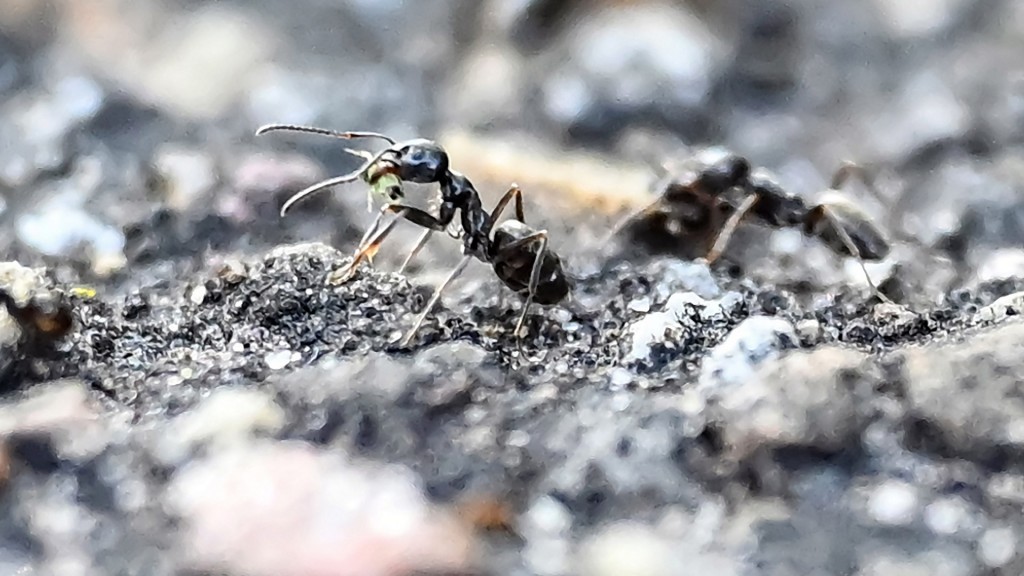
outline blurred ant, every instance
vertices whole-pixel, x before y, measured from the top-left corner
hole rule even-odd
[[[18,342],[18,356],[9,364],[0,366],[0,390],[7,390],[15,383],[27,376],[37,376],[31,363],[36,359],[45,359],[57,351],[57,344],[74,328],[74,317],[71,308],[63,299],[46,294],[40,294],[32,297],[22,304],[4,289],[0,289],[0,305],[18,326],[21,332]]]
[[[651,204],[629,215],[613,228],[612,235],[640,221],[660,221],[673,232],[698,232],[711,242],[704,260],[711,264],[721,256],[739,225],[746,217],[752,217],[762,225],[777,229],[797,228],[805,235],[817,238],[837,255],[856,257],[873,292],[883,301],[891,303],[890,299],[879,291],[871,279],[864,262],[882,260],[889,254],[890,245],[863,210],[839,194],[839,190],[855,175],[874,193],[878,194],[864,169],[856,164],[844,163],[833,175],[828,192],[816,204],[809,204],[803,199],[786,191],[763,169],[752,170],[748,159],[715,146],[698,151],[680,173],[671,175],[660,196]]]
[[[571,290],[572,282],[567,275],[558,254],[548,248],[548,232],[530,227],[525,221],[521,189],[513,184],[490,213],[485,210],[478,192],[466,176],[449,168],[449,159],[445,150],[435,142],[421,138],[400,143],[384,135],[371,132],[338,132],[317,128],[286,125],[269,125],[258,129],[257,135],[278,129],[308,132],[343,138],[369,137],[386,140],[392,146],[374,155],[352,150],[347,151],[367,159],[360,168],[350,173],[315,184],[292,196],[282,208],[282,215],[297,201],[319,190],[361,178],[371,185],[370,206],[375,196],[386,199],[375,221],[364,237],[350,264],[330,280],[341,284],[353,276],[362,260],[370,260],[401,218],[407,220],[425,229],[399,271],[420,251],[432,233],[449,230],[458,210],[461,216],[461,235],[451,235],[462,240],[464,257],[435,291],[425,308],[401,342],[402,347],[408,345],[447,287],[474,258],[490,265],[497,276],[507,287],[526,299],[514,331],[518,335],[524,323],[531,304],[552,305],[563,301]],[[402,182],[439,183],[440,190],[437,216],[403,203]],[[515,202],[515,220],[496,221],[513,198]],[[388,211],[397,215],[385,228],[377,231],[382,217]]]
[[[360,248],[364,247],[367,241],[378,229],[388,206],[401,205],[405,197],[402,182],[426,184],[438,181],[440,175],[446,173],[448,168],[448,156],[437,143],[422,138],[399,142],[381,133],[362,131],[341,132],[317,127],[285,124],[271,124],[260,127],[256,132],[257,136],[274,131],[289,131],[315,134],[344,139],[366,138],[383,140],[388,143],[388,147],[375,154],[364,151],[345,148],[346,152],[364,159],[364,163],[352,172],[315,183],[291,196],[283,205],[280,211],[281,218],[299,201],[317,192],[338,185],[361,179],[370,186],[367,196],[367,210],[372,212],[375,199],[384,202],[373,222],[360,241]],[[400,274],[423,246],[432,231],[427,230],[398,270]],[[366,253],[362,257],[372,263],[372,253]]]
[[[22,304],[16,301],[7,291],[0,289],[0,302],[6,310],[7,314],[16,322],[21,330],[21,342],[32,351],[36,351],[57,342],[69,333],[73,327],[73,315],[70,307],[54,298],[46,295],[38,295],[29,299],[26,303]]]

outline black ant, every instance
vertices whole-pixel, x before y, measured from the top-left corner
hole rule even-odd
[[[871,288],[883,301],[891,302],[873,283],[863,261],[880,261],[889,254],[890,244],[863,210],[838,194],[839,190],[853,177],[859,177],[874,194],[878,194],[865,170],[856,164],[844,163],[833,175],[829,190],[816,204],[809,204],[803,199],[784,190],[766,170],[752,169],[748,159],[715,146],[698,151],[679,173],[672,174],[655,202],[629,215],[613,228],[612,236],[639,221],[660,222],[666,227],[687,232],[695,232],[709,240],[705,259],[710,265],[721,256],[740,223],[749,216],[763,225],[775,228],[796,228],[808,236],[816,237],[835,253],[857,259]]]
[[[420,139],[401,143],[381,134],[369,132],[337,132],[315,128],[280,125],[262,127],[256,134],[285,129],[323,134],[341,138],[372,137],[387,140],[392,146],[374,155],[350,151],[367,159],[357,171],[316,184],[296,194],[285,203],[282,214],[299,199],[330,186],[363,178],[371,185],[370,202],[374,196],[387,198],[377,218],[365,236],[350,264],[334,278],[342,283],[353,275],[361,262],[373,256],[401,218],[426,229],[401,268],[420,250],[433,232],[446,231],[453,222],[458,211],[461,217],[461,237],[464,257],[435,291],[425,308],[401,342],[402,347],[408,345],[447,287],[464,269],[472,258],[488,263],[502,282],[526,300],[513,333],[518,335],[524,323],[531,304],[554,305],[564,300],[572,289],[572,282],[564,270],[560,257],[548,247],[547,230],[537,230],[526,224],[521,189],[514,183],[489,214],[484,208],[478,192],[467,176],[450,169],[447,152],[436,142]],[[402,182],[439,183],[440,191],[437,216],[403,203]],[[515,200],[515,219],[496,222],[511,200]],[[396,217],[385,228],[376,231],[385,212],[395,213]]]

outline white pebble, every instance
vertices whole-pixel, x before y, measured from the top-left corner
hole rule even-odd
[[[192,289],[190,296],[190,301],[196,305],[200,305],[204,302],[208,292],[204,285],[198,285]]]
[[[650,528],[633,522],[620,522],[605,529],[584,543],[579,554],[584,573],[594,576],[669,576],[680,573],[676,561],[674,547]]]
[[[642,313],[646,313],[650,311],[651,307],[651,301],[649,297],[645,297],[633,300],[628,304],[629,310]]]
[[[626,368],[618,367],[611,370],[609,374],[610,383],[613,388],[622,388],[630,384],[634,379],[632,372]]]
[[[970,520],[968,511],[963,500],[957,497],[941,499],[930,504],[925,508],[924,519],[927,526],[936,534],[947,535],[952,535],[956,533],[968,524]]]
[[[291,362],[292,356],[292,352],[288,350],[279,350],[266,354],[264,359],[268,368],[272,370],[279,370],[284,368]]]
[[[915,513],[918,507],[918,497],[915,487],[900,481],[888,481],[881,485],[871,494],[868,504],[869,512],[876,521],[882,524],[894,526],[906,525],[913,521]]]
[[[991,568],[997,568],[1007,565],[1014,558],[1017,545],[1017,539],[1012,528],[1008,527],[989,529],[983,534],[978,543],[978,554],[981,561]]]

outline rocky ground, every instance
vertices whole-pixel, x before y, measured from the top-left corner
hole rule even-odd
[[[1016,575],[1024,571],[1024,360],[1024,216],[1022,7],[1010,0],[946,0],[921,7],[896,0],[862,2],[459,2],[273,2],[11,0],[0,13],[0,231],[0,289],[8,313],[0,323],[0,574],[307,575]],[[575,283],[571,301],[531,313],[522,343],[510,334],[522,304],[478,262],[457,282],[408,348],[398,342],[459,254],[454,240],[433,239],[405,275],[394,272],[417,231],[402,226],[370,266],[339,287],[325,281],[348,257],[372,217],[359,184],[308,200],[283,219],[276,212],[287,196],[317,179],[355,167],[336,142],[289,135],[252,136],[255,126],[280,121],[438,137],[491,205],[513,180],[523,186],[530,223],[548,230]],[[810,200],[842,159],[857,159],[877,173],[884,199],[852,186],[850,192],[893,238],[893,254],[867,268],[895,305],[874,298],[857,265],[796,232],[743,228],[724,260],[713,266],[643,245],[627,233],[603,244],[610,223],[650,201],[660,164],[706,142],[731,146]]]

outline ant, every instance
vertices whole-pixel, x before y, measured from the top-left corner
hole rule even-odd
[[[611,237],[638,221],[662,221],[667,228],[702,234],[711,242],[705,257],[708,264],[715,262],[723,253],[735,231],[745,218],[752,217],[761,224],[773,228],[798,228],[805,235],[817,238],[837,255],[856,257],[873,292],[885,302],[892,303],[873,283],[863,262],[883,260],[890,253],[890,244],[863,210],[839,194],[839,190],[853,177],[858,177],[875,194],[880,196],[864,168],[847,161],[833,175],[828,192],[817,203],[811,204],[783,189],[765,169],[753,169],[746,158],[719,147],[701,149],[690,159],[681,172],[673,176],[662,186],[663,191],[653,203],[629,215],[613,227]]]
[[[14,297],[5,290],[0,289],[0,304],[5,308],[7,313],[18,325],[21,330],[21,340],[30,350],[38,350],[59,341],[71,331],[74,321],[71,309],[65,304],[51,296],[39,295],[31,298],[23,304],[18,302]]]
[[[490,265],[498,278],[510,289],[526,299],[513,334],[518,335],[524,323],[531,304],[555,305],[569,296],[573,283],[565,272],[560,256],[548,247],[548,231],[535,229],[526,224],[521,189],[513,183],[490,213],[485,210],[478,191],[465,175],[450,169],[448,153],[434,141],[421,139],[399,142],[381,134],[370,132],[337,132],[318,128],[284,125],[269,125],[260,129],[257,134],[275,130],[290,130],[317,133],[342,138],[367,137],[385,139],[391,146],[375,155],[349,151],[367,159],[360,168],[348,174],[315,184],[292,196],[284,205],[282,212],[302,198],[330,186],[363,178],[371,186],[370,204],[374,196],[387,198],[377,218],[364,237],[350,264],[334,278],[340,283],[350,278],[363,260],[369,260],[402,218],[425,229],[401,269],[420,251],[433,232],[447,231],[459,212],[462,233],[454,238],[462,240],[463,258],[438,287],[422,312],[400,343],[407,347],[425,319],[437,304],[443,292],[474,258]],[[403,203],[402,182],[438,183],[440,187],[438,216]],[[498,218],[514,199],[515,219],[498,222]],[[387,211],[397,215],[387,226],[378,231],[380,221]]]

